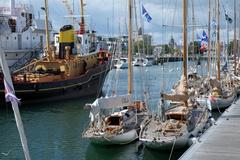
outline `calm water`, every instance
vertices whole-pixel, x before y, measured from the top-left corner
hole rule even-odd
[[[151,150],[145,148],[141,150],[137,151],[136,147],[138,142],[122,146],[102,146],[90,144],[88,140],[81,138],[81,134],[86,126],[88,121],[88,110],[83,110],[83,104],[91,102],[96,98],[89,98],[45,104],[40,104],[32,106],[22,106],[20,109],[23,122],[28,141],[31,156],[33,160],[96,160],[141,160],[168,159],[171,152],[162,152]],[[156,111],[156,104],[159,98],[159,94],[162,90],[169,91],[173,84],[180,78],[181,72],[181,62],[174,63],[170,63],[163,66],[157,66],[142,68],[134,68],[134,98],[140,98],[144,90],[150,92],[147,96],[149,100],[150,107],[152,111]],[[0,106],[0,160],[4,160],[13,159],[20,160],[24,159],[23,153],[13,114],[10,106]],[[126,93],[127,89],[127,70],[112,70],[108,75],[103,90],[105,94],[112,93],[113,90],[120,94]],[[182,154],[184,150],[179,151],[174,151],[173,154],[172,159],[177,159]],[[201,68],[205,67],[205,62],[203,65]],[[205,72],[201,71],[199,72],[202,74]],[[145,85],[141,84],[146,81]]]

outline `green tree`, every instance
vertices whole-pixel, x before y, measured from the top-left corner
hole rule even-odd
[[[194,41],[194,54],[199,54],[199,51],[200,47],[198,41]],[[193,53],[193,44],[191,41],[190,44],[188,46],[188,51],[189,55],[192,55]]]
[[[143,46],[143,42],[141,39],[140,41],[136,41],[134,44],[134,53],[137,53],[152,55],[153,51],[153,47],[149,44],[148,43],[144,43],[144,44]]]

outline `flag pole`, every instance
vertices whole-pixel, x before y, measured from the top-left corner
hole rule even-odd
[[[11,100],[12,108],[13,109],[16,122],[17,127],[21,141],[24,153],[25,159],[27,160],[31,160],[28,147],[26,135],[25,134],[23,125],[20,114],[17,100]],[[13,90],[13,94],[15,95],[15,92],[13,86],[12,80],[10,74],[9,68],[6,61],[5,56],[5,55],[2,48],[0,48],[0,62],[3,74],[4,74],[4,78],[6,81],[10,86]]]

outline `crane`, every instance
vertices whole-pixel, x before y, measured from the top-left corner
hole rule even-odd
[[[62,2],[64,3],[68,11],[68,14],[71,19],[72,23],[73,21],[74,23],[75,19],[73,15],[73,8],[71,4],[73,3],[72,0],[63,0]]]

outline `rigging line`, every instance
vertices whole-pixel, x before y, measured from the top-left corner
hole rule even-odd
[[[169,160],[171,160],[172,155],[175,145],[177,137],[175,137],[173,145],[171,149],[170,156],[169,155]]]
[[[140,66],[140,71],[141,87],[141,91],[144,91],[141,95],[141,96],[146,98],[144,94],[144,92],[146,92],[146,82],[145,82],[143,77],[145,77],[144,74],[142,66]],[[141,41],[143,42],[142,49],[142,54],[146,56],[145,49],[144,31],[144,27],[143,18],[140,16],[139,15],[140,21],[140,27],[141,25],[143,26],[139,28],[142,28],[142,34],[141,32],[143,40]],[[137,30],[139,27],[138,28],[137,18],[137,13],[136,9],[137,11],[136,6],[137,8],[136,0],[134,0],[135,12],[135,19]],[[137,44],[140,60],[142,60],[141,52],[140,47],[140,43],[137,42]],[[139,13],[141,16],[141,7],[140,2],[141,4],[140,0],[138,1],[139,3],[138,2],[139,9]],[[148,43],[147,41],[147,45],[148,47]],[[148,51],[148,48],[147,49]]]
[[[145,56],[148,55],[148,50],[149,42],[148,39],[149,41],[148,36],[147,34],[147,38],[147,43],[146,41],[147,49],[146,47],[147,51],[147,55],[145,51],[145,46],[144,35],[145,31],[144,26],[143,17],[141,17],[140,20],[140,25],[142,25],[142,29],[143,41],[143,46],[142,50],[143,48],[143,53]],[[147,86],[146,79],[143,79],[143,85],[142,83],[143,87],[145,93],[146,92],[146,88],[149,88]],[[141,8],[140,10],[141,7],[140,2],[141,4],[141,0],[139,0],[139,13],[141,16]],[[142,77],[146,77],[145,74],[145,72],[143,71],[141,71],[142,73]],[[140,69],[142,70],[142,68]],[[144,95],[145,97],[145,94]]]
[[[177,0],[175,0],[175,5],[173,15],[172,19],[173,17],[172,22],[172,26],[174,24],[175,20],[175,18],[177,10],[178,3]],[[171,30],[171,34],[172,36],[174,32],[173,31],[173,27]]]
[[[112,34],[110,35],[114,36],[114,35],[115,31],[114,33],[115,28],[114,30],[115,25],[113,24],[115,24],[114,19],[115,21],[115,0],[111,1],[113,2],[112,5],[113,5],[112,8],[113,8],[112,11]]]

